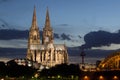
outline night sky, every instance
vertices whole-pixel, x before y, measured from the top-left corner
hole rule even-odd
[[[76,0],[0,0],[0,25],[3,27],[13,28],[23,30],[29,29],[31,25],[33,12],[34,6],[36,6],[36,10],[38,26],[40,26],[39,27],[41,31],[44,25],[45,21],[46,10],[48,6],[49,10],[50,17],[51,23],[51,25],[54,30],[54,32],[61,34],[64,33],[76,36],[80,35],[80,41],[78,38],[78,42],[74,43],[68,42],[70,41],[66,41],[65,40],[66,44],[74,46],[79,46],[83,44],[88,45],[89,45],[88,39],[89,40],[91,40],[89,35],[87,38],[83,38],[88,34],[92,32],[90,31],[97,31],[99,34],[99,30],[106,31],[111,34],[112,33],[118,33],[118,31],[120,28],[120,0]],[[105,43],[105,44],[101,41],[94,46],[94,45],[89,47],[94,47],[91,49],[96,49],[96,47],[102,49],[117,49],[120,47],[119,44],[120,42],[116,42],[111,40],[109,43]],[[20,46],[21,46],[23,42],[23,48],[25,45],[26,41],[22,40],[23,41],[17,40],[14,46],[11,42],[14,42],[14,40],[10,40],[9,42],[5,40],[0,40],[0,43],[5,43],[4,45],[2,44],[2,47],[14,47],[17,43],[22,42]],[[113,38],[117,38],[116,36],[112,36]],[[94,38],[94,40],[98,41],[98,39]],[[93,35],[94,37],[99,35]],[[64,41],[61,42],[64,43]],[[83,40],[86,39],[88,40]],[[4,22],[4,26],[3,24]],[[78,43],[79,41],[79,45]]]
[[[120,1],[118,0],[112,1],[114,0],[0,0],[0,19],[1,19],[7,22],[9,25],[14,26],[18,26],[22,28],[24,28],[23,27],[28,29],[31,25],[31,20],[33,12],[34,4],[36,7],[38,24],[40,28],[42,28],[44,24],[45,18],[46,9],[47,7],[49,8],[50,16],[52,27],[56,29],[63,28],[63,29],[65,28],[68,32],[72,32],[71,31],[75,34],[85,34],[92,30],[97,30],[101,29],[111,31],[116,31],[119,29],[120,23]]]

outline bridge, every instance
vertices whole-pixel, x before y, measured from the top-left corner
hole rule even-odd
[[[98,66],[98,70],[120,70],[120,52],[115,52],[113,53],[105,58],[105,59],[101,61],[101,62]]]

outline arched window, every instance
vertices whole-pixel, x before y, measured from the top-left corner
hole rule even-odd
[[[35,34],[34,36],[34,40],[37,40],[37,36]]]

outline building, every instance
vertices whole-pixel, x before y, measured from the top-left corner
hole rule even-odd
[[[86,63],[82,64],[83,63],[79,64],[80,70],[85,71],[96,71],[96,65],[94,64]]]
[[[36,9],[34,8],[32,23],[29,33],[28,45],[27,54],[27,59],[34,61],[41,64],[45,66],[51,67],[57,65],[57,64],[68,63],[68,56],[67,49],[65,45],[66,44],[54,44],[54,35],[53,30],[50,24],[50,21],[48,7],[47,9],[46,16],[45,25],[43,29],[43,35],[40,34],[39,29],[37,24],[36,13]],[[40,35],[42,38],[42,40],[40,40]]]

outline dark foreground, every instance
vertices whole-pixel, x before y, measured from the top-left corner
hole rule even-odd
[[[80,71],[79,65],[72,64],[68,65],[66,64],[58,65],[49,69],[43,69],[42,71],[38,71],[38,70],[33,68],[33,67],[24,66],[18,65],[14,62],[9,62],[6,64],[5,64],[2,62],[0,62],[0,80],[120,80],[120,72],[119,70],[105,71],[91,71],[93,72],[87,71],[86,72],[81,70]]]

